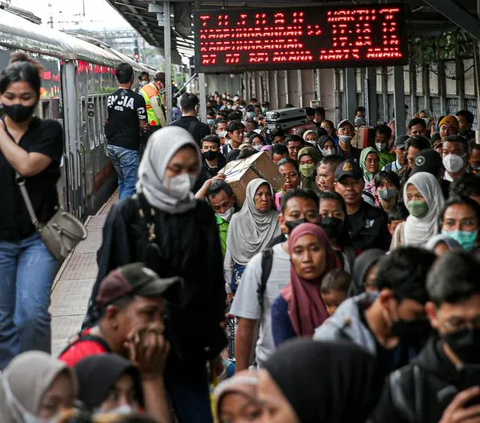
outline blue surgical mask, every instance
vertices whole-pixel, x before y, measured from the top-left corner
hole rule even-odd
[[[214,119],[207,119],[207,125],[212,126],[214,125],[215,121]]]
[[[247,112],[246,114],[248,118],[252,118],[251,119],[255,117],[255,112]]]
[[[448,235],[459,243],[465,251],[469,252],[474,249],[477,243],[478,234],[478,230],[472,231],[466,231],[458,230],[450,231],[442,230],[442,234]]]

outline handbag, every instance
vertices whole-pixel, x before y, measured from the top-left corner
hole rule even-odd
[[[41,224],[37,218],[25,185],[25,179],[17,173],[17,183],[33,224],[38,232],[46,247],[53,256],[59,261],[63,261],[76,246],[79,243],[87,238],[87,230],[81,221],[71,214],[65,211],[61,206],[57,206],[57,210],[50,220],[45,224]]]

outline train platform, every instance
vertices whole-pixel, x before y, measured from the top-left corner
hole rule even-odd
[[[63,263],[57,274],[53,284],[50,310],[52,317],[52,353],[55,357],[61,352],[71,338],[75,336],[79,331],[85,315],[92,287],[95,281],[98,269],[96,259],[96,254],[102,242],[102,229],[108,213],[113,205],[119,199],[116,192],[102,207],[96,215],[89,216],[85,222],[88,232],[88,238],[79,244]]]

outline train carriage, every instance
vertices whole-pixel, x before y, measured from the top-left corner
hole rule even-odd
[[[53,29],[38,25],[12,13],[0,9],[0,70],[7,65],[12,52],[25,51],[43,66],[41,99],[37,112],[40,117],[59,120],[64,129],[64,154],[61,167],[62,175],[58,186],[60,197],[65,208],[81,218],[96,212],[106,201],[115,189],[116,181],[114,169],[106,155],[106,141],[103,128],[106,117],[107,96],[118,87],[114,72],[115,64],[126,60],[122,54]],[[153,74],[154,70],[129,59],[136,73],[144,71]]]

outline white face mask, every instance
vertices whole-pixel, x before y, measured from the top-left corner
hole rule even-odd
[[[125,404],[121,406],[120,406],[115,409],[110,410],[106,411],[96,410],[94,411],[94,415],[100,415],[104,414],[113,415],[123,415],[123,416],[135,414],[137,412],[129,405]]]
[[[2,385],[3,389],[6,399],[6,405],[10,410],[15,419],[21,421],[25,423],[54,423],[58,421],[59,417],[58,415],[50,418],[41,418],[27,411],[17,398],[14,395],[11,390],[8,380],[8,376],[7,372],[4,372],[2,380]]]
[[[386,147],[386,143],[381,143],[375,142],[375,145],[378,151],[384,151]]]
[[[450,173],[456,173],[460,171],[464,165],[464,163],[463,158],[457,155],[453,154],[449,154],[444,157],[443,158],[443,164],[446,170]]]
[[[334,154],[335,153],[334,150],[330,149],[323,149],[322,152],[323,156],[329,156]]]
[[[252,145],[252,146],[256,151],[260,151],[263,146],[264,145]]]
[[[217,131],[217,135],[221,138],[225,138],[227,134],[227,131]]]
[[[181,200],[185,199],[189,194],[196,180],[196,176],[186,173],[173,177],[165,177],[164,185],[170,195],[175,198]]]
[[[223,213],[217,213],[218,216],[223,220],[229,223],[235,211],[234,207],[232,207]]]

